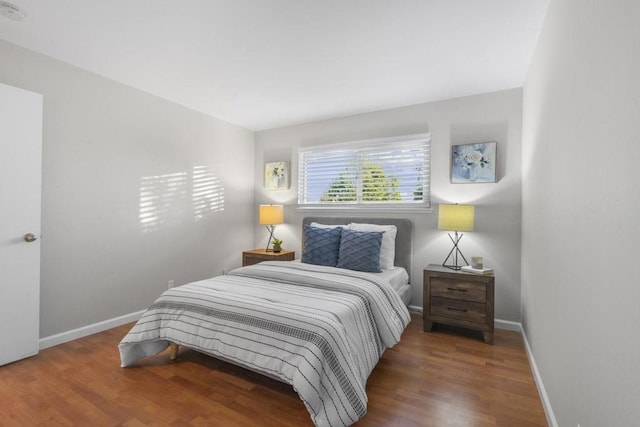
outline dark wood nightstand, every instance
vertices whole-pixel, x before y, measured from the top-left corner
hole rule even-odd
[[[255,249],[251,250],[243,251],[242,256],[242,265],[245,266],[256,264],[263,261],[290,261],[295,259],[295,251],[291,251],[283,250],[277,253],[270,251],[268,252],[264,249]]]
[[[494,275],[479,275],[452,270],[439,265],[430,265],[424,269],[423,292],[423,331],[431,331],[433,324],[438,323],[457,326],[481,331],[485,342],[493,345],[494,321],[494,295],[495,279]]]

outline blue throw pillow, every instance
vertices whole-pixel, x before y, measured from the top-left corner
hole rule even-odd
[[[337,267],[342,268],[359,271],[380,273],[380,252],[383,232],[365,232],[346,229],[342,231],[342,236],[339,249],[339,255]]]
[[[304,245],[302,257],[302,262],[304,263],[336,267],[338,260],[338,253],[340,245],[342,231],[342,227],[330,228],[317,228],[309,225],[305,225],[304,230]]]

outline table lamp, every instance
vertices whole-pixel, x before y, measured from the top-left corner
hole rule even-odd
[[[283,223],[284,217],[284,210],[283,205],[259,205],[259,221],[260,225],[265,225],[270,234],[266,248],[266,252],[270,252],[269,246],[273,238],[273,234],[275,229],[275,225]]]
[[[458,264],[458,254],[464,261],[466,266],[469,264],[459,248],[459,242],[463,236],[462,231],[473,231],[474,223],[474,216],[475,206],[471,205],[449,204],[439,204],[438,229],[450,231],[454,231],[454,236],[448,233],[449,237],[453,243],[453,247],[446,258],[442,265],[453,270],[459,270],[462,268]],[[447,264],[452,257],[453,264]]]

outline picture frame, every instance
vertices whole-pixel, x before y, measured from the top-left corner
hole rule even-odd
[[[264,188],[267,190],[284,190],[289,189],[290,182],[289,175],[290,177],[289,161],[279,161],[277,162],[269,162],[265,163]]]
[[[492,141],[490,142],[452,145],[451,156],[451,183],[455,184],[462,183],[496,183],[497,149],[497,142]]]

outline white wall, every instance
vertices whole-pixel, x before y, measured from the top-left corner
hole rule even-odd
[[[254,133],[33,52],[0,41],[0,82],[44,94],[42,253],[41,282],[41,337],[48,336],[146,308],[167,286],[168,280],[174,280],[176,285],[222,273],[222,268],[241,265],[241,251],[253,244]],[[197,184],[224,197],[223,207],[216,201],[198,209],[194,204],[202,196],[194,191],[194,173],[203,170],[207,172]],[[142,222],[141,214],[149,214],[150,222]],[[173,188],[168,179],[178,180]]]
[[[432,198],[434,207],[441,202],[473,203],[477,205],[476,216],[476,232],[465,234],[461,245],[466,256],[480,255],[485,257],[485,263],[496,269],[496,315],[498,319],[520,321],[521,140],[522,92],[518,89],[418,105],[283,128],[257,132],[255,165],[256,187],[256,205],[254,209],[254,223],[257,224],[257,205],[263,203],[286,203],[285,224],[277,228],[277,236],[284,240],[284,248],[296,250],[296,257],[301,256],[300,247],[301,221],[306,213],[296,211],[297,195],[297,147],[428,132],[432,134]],[[498,170],[499,182],[494,184],[449,184],[450,146],[454,144],[491,141],[498,141]],[[430,263],[442,263],[450,248],[450,242],[445,232],[437,231],[437,213],[412,213],[404,215],[412,220],[414,225],[413,290],[412,305],[422,306],[422,269]],[[292,185],[289,191],[267,191],[263,189],[264,161],[288,160],[292,162]],[[255,247],[266,245],[267,231],[255,224]],[[363,213],[364,216],[384,216],[380,214]]]
[[[640,339],[638,335],[640,290],[637,265],[640,252],[640,166],[640,146],[638,123],[640,115],[640,3],[636,0],[600,1],[552,0],[524,90],[523,159],[523,251],[522,255],[523,323],[558,425],[563,426],[637,426],[640,419]]]

